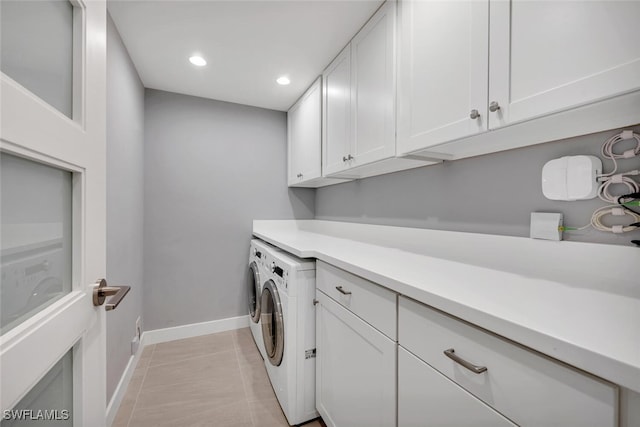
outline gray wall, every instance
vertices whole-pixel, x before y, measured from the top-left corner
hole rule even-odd
[[[529,236],[530,212],[563,212],[566,226],[580,226],[588,224],[593,210],[606,204],[598,199],[585,201],[565,202],[546,200],[541,191],[541,169],[548,160],[568,155],[587,154],[600,156],[600,146],[607,139],[621,130],[615,130],[513,150],[384,175],[317,189],[315,205],[316,219],[344,221],[517,236]],[[640,238],[640,230],[618,236],[589,229],[584,231],[564,233],[566,240],[612,243],[630,245],[629,240]],[[638,169],[640,158],[619,161],[619,171]],[[612,170],[612,162],[604,160],[604,171]],[[622,152],[627,143],[620,143],[615,152]],[[640,126],[634,126],[635,132],[640,133]]]
[[[130,343],[136,333],[135,322],[142,313],[143,257],[143,173],[144,89],[131,60],[110,17],[108,17],[107,38],[107,279],[110,284],[130,284],[131,290],[115,312],[107,314],[107,398],[110,399],[131,355]]]
[[[314,217],[314,189],[288,189],[286,181],[286,113],[147,89],[145,100],[145,131],[144,270],[145,284],[144,309],[145,329],[149,330],[245,315],[247,311],[246,272],[253,219],[309,219]]]

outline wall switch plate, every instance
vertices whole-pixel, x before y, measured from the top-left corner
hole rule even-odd
[[[534,212],[531,213],[530,236],[531,238],[538,239],[553,240],[558,241],[562,240],[562,232],[560,228],[563,224],[563,213],[546,213]]]

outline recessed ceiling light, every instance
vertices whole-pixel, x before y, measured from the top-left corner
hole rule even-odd
[[[189,59],[189,60],[193,65],[200,66],[205,66],[207,63],[205,59],[200,56],[191,56]]]
[[[286,85],[290,84],[290,80],[289,78],[285,76],[281,76],[275,81],[279,84],[282,85]]]

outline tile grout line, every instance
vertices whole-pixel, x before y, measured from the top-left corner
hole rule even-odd
[[[154,352],[155,354],[156,345],[154,344],[149,357],[149,362],[145,368],[144,369],[143,377],[141,382],[140,387],[136,395],[131,413],[130,412],[129,418],[127,422],[127,427],[131,427],[130,425],[133,418],[134,413],[137,406],[139,397],[142,392],[144,381],[146,378],[149,367],[150,364],[153,357]]]
[[[249,408],[249,415],[252,427],[254,427],[257,425],[254,419],[253,411],[251,409],[251,405],[249,399],[246,382],[244,378],[243,370],[240,361],[240,357],[238,353],[241,350],[238,342],[238,338],[236,334],[234,334],[233,339],[234,347],[236,352],[236,356],[240,369],[240,375],[241,381],[243,385],[244,394],[246,403]]]
[[[169,364],[176,363],[181,363],[185,361],[189,361],[200,358],[207,357],[213,355],[227,352],[231,352],[233,350],[220,350],[222,351],[217,351],[206,353],[208,354],[203,354],[196,356],[187,356],[187,357],[172,361],[168,362],[161,363],[153,365],[149,364],[148,368],[152,367],[156,367],[165,366]]]

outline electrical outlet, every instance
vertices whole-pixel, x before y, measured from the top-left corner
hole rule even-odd
[[[531,238],[538,239],[553,240],[558,241],[562,240],[563,213],[543,213],[535,212],[531,213],[530,236]]]
[[[138,317],[136,321],[136,336],[139,342],[141,339],[141,332],[142,334],[141,325],[141,317]]]
[[[140,343],[138,337],[134,337],[134,338],[131,342],[131,355],[136,355],[138,351]]]

